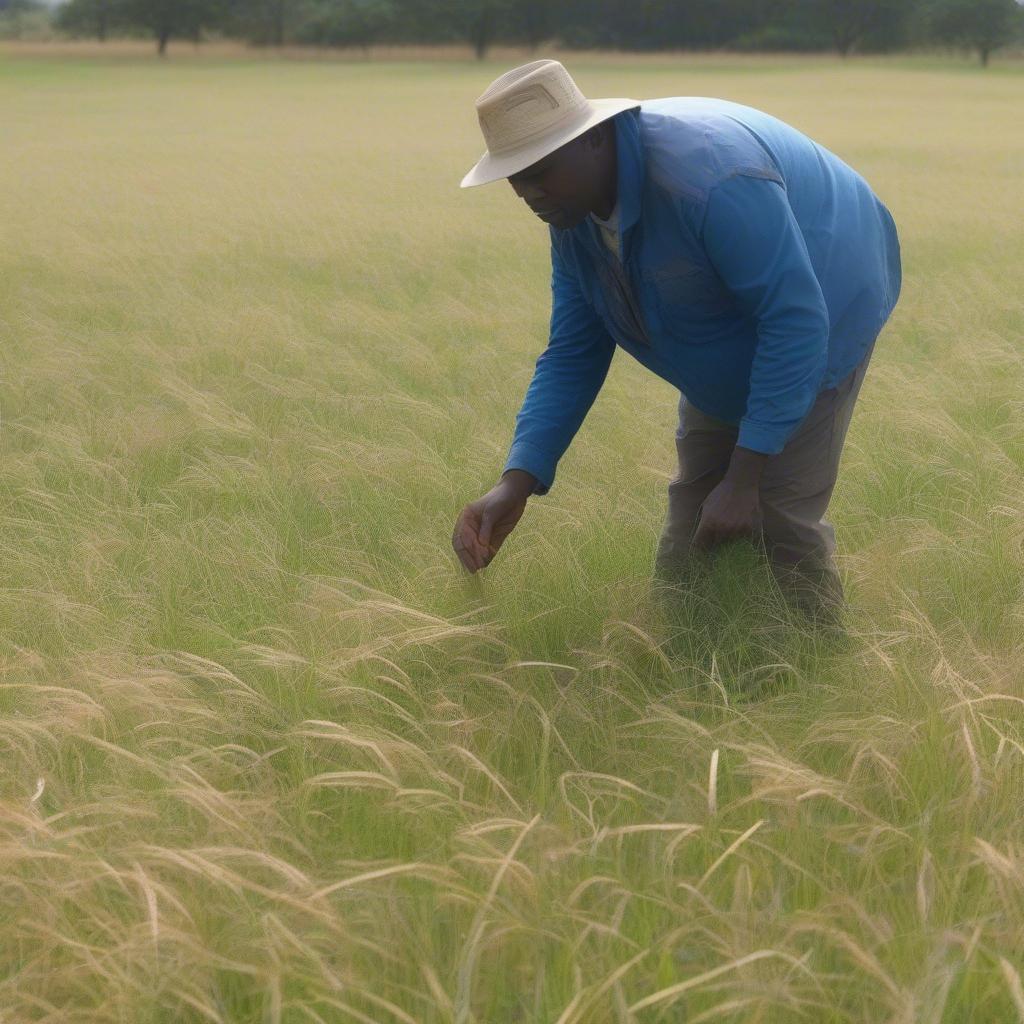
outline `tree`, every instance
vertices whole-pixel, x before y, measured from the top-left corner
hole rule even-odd
[[[262,46],[270,45],[280,47],[288,41],[300,38],[306,26],[326,5],[315,0],[225,0],[223,24],[228,33],[239,36],[254,44]]]
[[[95,36],[100,42],[105,41],[111,29],[115,27],[118,17],[118,0],[71,0],[58,9],[56,22],[60,28],[74,35],[84,35]]]
[[[510,25],[517,0],[396,0],[396,37],[419,42],[445,42],[462,41],[471,43],[477,59],[483,59],[494,41],[510,38]]]
[[[978,51],[982,66],[987,66],[992,51],[1021,35],[1021,26],[1024,21],[1024,11],[1015,0],[932,0],[929,9],[929,19],[931,34],[938,40],[955,45],[967,46]]]
[[[27,27],[33,23],[45,22],[47,18],[46,9],[39,0],[0,0],[0,36],[18,38]]]
[[[287,0],[264,0],[246,6],[255,8],[257,22],[260,26],[257,41],[280,47],[284,45],[288,18],[292,4]]]
[[[549,39],[555,34],[560,12],[558,0],[520,0],[508,11],[508,27],[510,39],[525,42],[532,51],[536,51],[540,44]]]
[[[390,0],[319,0],[308,8],[303,25],[296,35],[297,41],[319,45],[359,46],[366,49],[391,28],[395,20],[395,9]]]
[[[712,5],[694,3],[694,0],[565,0],[561,6],[557,35],[567,46],[585,48],[593,47],[638,50],[654,49],[682,45],[689,39],[695,11],[698,15],[711,9]]]
[[[203,28],[215,25],[224,18],[225,10],[219,0],[118,0],[119,15],[127,26],[144,29],[152,33],[156,39],[159,55],[164,56],[168,42],[172,37],[193,39],[198,41]]]
[[[509,0],[458,0],[453,4],[456,22],[463,27],[463,32],[473,46],[477,59],[482,60],[495,39],[501,35],[512,6]]]
[[[867,36],[899,35],[903,24],[910,15],[914,6],[913,0],[797,0],[792,12],[807,28],[831,40],[834,47],[841,56],[846,57]]]

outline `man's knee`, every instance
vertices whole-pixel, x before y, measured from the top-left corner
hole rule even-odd
[[[830,557],[835,548],[834,528],[824,517],[831,497],[835,481],[832,475],[819,480],[811,480],[802,485],[795,481],[783,481],[774,486],[762,487],[759,496],[760,525],[770,554],[775,550],[779,558],[793,561],[818,554]]]
[[[678,476],[668,484],[668,502],[665,520],[658,542],[656,554],[656,564],[670,565],[686,561],[690,558],[692,541],[700,515],[701,505],[714,485],[715,479],[704,475],[696,479],[685,479]]]

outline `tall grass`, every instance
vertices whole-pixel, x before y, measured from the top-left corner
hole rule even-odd
[[[853,420],[832,510],[854,622],[846,643],[805,633],[783,612],[764,566],[741,544],[722,550],[709,577],[666,604],[648,583],[672,463],[675,391],[620,355],[550,494],[538,499],[488,571],[465,577],[448,545],[455,513],[494,481],[548,321],[547,233],[502,185],[460,193],[456,183],[482,147],[471,103],[502,65],[33,60],[0,63],[0,545],[0,1018],[20,1022],[402,1022],[602,1024],[606,1022],[1006,1022],[1024,1019],[1024,838],[1019,807],[1024,773],[1024,306],[1021,295],[1019,78],[865,62],[569,62],[590,95],[716,95],[756,104],[796,124],[859,168],[894,212],[904,245],[904,297],[879,343]]]

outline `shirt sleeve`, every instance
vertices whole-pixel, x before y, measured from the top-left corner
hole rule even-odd
[[[745,414],[740,422],[737,445],[767,454],[778,454],[813,404],[827,368],[830,322],[827,306],[809,257],[804,238],[789,203],[785,185],[771,179],[737,174],[713,186],[708,199],[703,230],[703,244],[713,267],[744,310],[756,319],[758,339],[751,370],[749,393]]]
[[[615,348],[615,343],[600,318],[584,296],[574,274],[564,263],[552,238],[552,305],[548,346],[536,360],[534,373],[517,417],[513,439],[503,471],[521,468],[538,478],[533,494],[545,495],[553,483],[557,464],[578,431],[605,380]]]

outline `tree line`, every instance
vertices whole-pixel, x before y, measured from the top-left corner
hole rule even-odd
[[[666,49],[707,49],[863,52],[885,52],[938,44],[975,50],[983,65],[998,47],[1024,42],[1024,2],[1020,0],[715,0],[479,0],[69,0],[55,10],[56,25],[70,34],[97,36],[151,34],[161,55],[172,37],[198,40],[213,33],[262,45],[368,46],[381,43],[469,43],[481,59],[495,43],[521,44],[534,48],[550,42],[566,47],[650,51]],[[35,0],[0,0],[0,8],[31,5]]]

